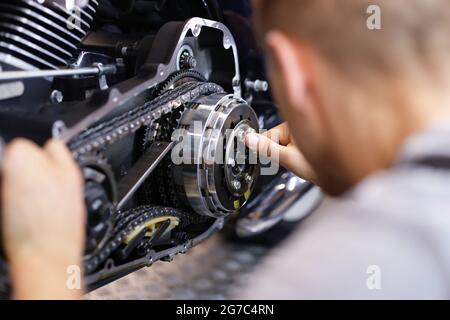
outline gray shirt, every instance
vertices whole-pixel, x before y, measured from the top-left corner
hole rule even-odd
[[[256,271],[253,282],[246,284],[240,298],[247,299],[450,299],[450,165],[434,167],[416,164],[417,160],[432,157],[448,157],[450,162],[450,125],[435,128],[425,133],[412,137],[406,142],[397,162],[391,169],[371,176],[342,198],[327,200],[326,204],[303,223],[291,238],[271,255]]]

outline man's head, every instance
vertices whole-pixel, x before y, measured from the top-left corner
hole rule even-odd
[[[280,105],[282,115],[287,121],[296,143],[318,174],[319,182],[329,193],[338,194],[346,190],[374,171],[388,167],[393,161],[406,137],[444,118],[450,120],[450,36],[450,1],[443,0],[254,0],[256,20],[261,38],[268,51],[268,62],[274,94]],[[381,29],[368,28],[377,23],[381,23]]]

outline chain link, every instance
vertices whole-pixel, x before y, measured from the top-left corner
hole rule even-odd
[[[188,82],[172,90],[165,93],[153,100],[144,104],[143,106],[135,108],[129,112],[116,117],[95,127],[89,129],[82,133],[70,142],[69,146],[76,158],[86,153],[101,149],[118,141],[134,133],[141,128],[149,125],[158,120],[164,115],[169,113],[180,106],[190,102],[203,95],[207,95],[215,93],[224,93],[223,89],[219,85],[212,83],[208,83]]]

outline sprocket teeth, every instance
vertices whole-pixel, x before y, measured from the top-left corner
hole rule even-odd
[[[153,183],[145,183],[141,196],[145,203],[150,203],[155,200],[159,205],[173,206],[180,208],[182,207],[174,191],[175,187],[173,183],[172,174],[172,165],[171,161],[164,159],[160,166],[156,170],[149,179]],[[172,137],[172,133],[178,126],[185,109],[184,104],[181,104],[171,112],[162,117],[152,128],[148,128],[142,143],[144,150],[149,146],[152,140],[163,141],[170,141]],[[192,70],[184,70],[172,74],[166,81],[161,84],[157,94],[160,95],[169,90],[172,90],[178,86],[189,81],[203,82],[207,80],[199,72]],[[155,185],[154,181],[159,181]],[[153,187],[157,184],[157,188]]]

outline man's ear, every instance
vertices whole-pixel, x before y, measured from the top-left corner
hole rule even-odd
[[[283,86],[282,90],[285,95],[284,98],[287,103],[296,108],[302,109],[305,105],[304,101],[306,92],[306,72],[304,64],[301,58],[300,45],[292,39],[278,31],[270,31],[266,37],[266,44],[273,61],[276,72],[280,82],[278,85]]]

